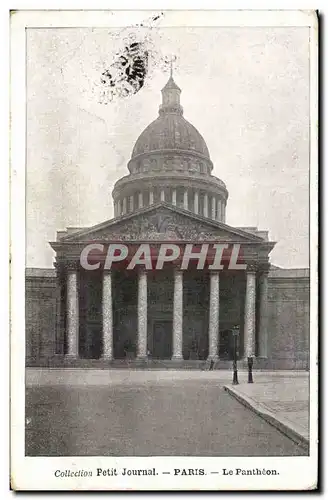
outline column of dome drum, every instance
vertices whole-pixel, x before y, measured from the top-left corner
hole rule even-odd
[[[191,190],[183,187],[181,188],[177,187],[172,189],[167,192],[164,188],[159,189],[157,193],[158,201],[164,201],[171,204],[192,212],[193,213],[202,215],[218,221],[225,222],[225,201],[219,196],[199,190]],[[154,204],[154,189],[147,191],[139,191],[132,195],[123,197],[117,200],[114,204],[114,216],[116,217],[130,213],[142,208]]]

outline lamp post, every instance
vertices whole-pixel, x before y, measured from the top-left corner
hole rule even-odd
[[[251,357],[249,357],[247,358],[248,362],[248,383],[253,383],[252,366],[253,368],[253,358]]]
[[[239,326],[234,326],[232,330],[233,338],[233,344],[234,342],[233,349],[233,379],[232,383],[233,385],[237,385],[239,383],[238,380],[237,358],[238,352],[238,346],[239,330]]]

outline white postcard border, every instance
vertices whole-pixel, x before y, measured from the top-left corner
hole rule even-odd
[[[167,489],[228,490],[250,489],[255,490],[278,489],[295,490],[315,487],[317,475],[317,431],[318,409],[317,405],[318,383],[317,363],[318,355],[318,315],[317,278],[318,210],[317,203],[318,175],[317,121],[318,117],[318,65],[317,61],[318,45],[317,19],[313,11],[241,11],[237,13],[232,11],[195,11],[167,12],[160,26],[272,26],[309,26],[311,34],[311,125],[311,183],[310,244],[311,266],[310,274],[311,292],[310,310],[311,314],[310,336],[311,340],[310,365],[311,404],[310,409],[310,457],[73,457],[33,458],[24,456],[25,371],[25,180],[26,97],[25,92],[25,27],[106,26],[122,26],[138,23],[147,15],[147,11],[111,11],[106,13],[99,11],[16,11],[12,16],[11,51],[11,236],[12,243],[11,292],[11,471],[12,487],[18,490],[115,490],[128,489],[163,490]],[[151,468],[155,466],[158,476],[140,477],[104,476],[55,478],[56,470],[92,470],[113,468]],[[254,468],[279,470],[279,475],[271,475],[230,477],[222,475],[222,469],[238,468],[247,469]],[[168,476],[162,473],[177,468],[204,468],[209,474],[202,476]],[[221,474],[210,474],[217,471]]]

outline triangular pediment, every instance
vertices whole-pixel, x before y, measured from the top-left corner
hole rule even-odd
[[[164,203],[160,203],[117,218],[89,228],[80,230],[62,237],[61,241],[67,242],[98,241],[186,241],[194,242],[211,241],[242,242],[259,243],[265,241],[260,237],[242,230],[234,228],[220,222],[212,220],[177,207]]]

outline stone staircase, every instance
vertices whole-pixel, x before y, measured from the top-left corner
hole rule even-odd
[[[128,359],[130,360],[117,359],[109,361],[102,359],[70,359],[63,356],[55,356],[51,358],[47,358],[31,360],[27,360],[26,367],[43,368],[65,368],[100,369],[129,369],[158,370],[209,370],[210,365],[210,361],[206,360],[148,360]],[[298,361],[292,360],[287,364],[285,360],[279,360],[267,358],[253,357],[253,370],[308,370],[308,363],[304,361]],[[233,370],[233,364],[231,360],[221,360],[214,362],[213,370]],[[247,370],[248,366],[246,358],[238,360],[238,370]]]
[[[128,360],[118,359],[109,361],[102,359],[71,359],[60,356],[57,356],[50,359],[34,360],[30,360],[26,363],[26,367],[54,368],[69,368],[102,369],[135,369],[158,370],[208,370],[210,366],[210,362],[206,360],[144,360],[132,359]],[[213,369],[217,370],[220,369],[232,369],[232,361],[224,360],[219,360],[215,362]]]

